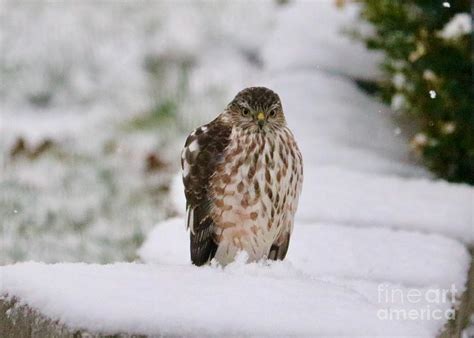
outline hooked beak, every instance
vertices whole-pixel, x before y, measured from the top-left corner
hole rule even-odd
[[[263,112],[259,112],[257,115],[257,121],[260,128],[261,129],[262,129],[265,122],[265,114]]]

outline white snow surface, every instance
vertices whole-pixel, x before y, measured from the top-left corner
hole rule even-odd
[[[472,16],[468,13],[458,13],[447,23],[439,33],[439,36],[447,40],[459,38],[461,36],[467,34],[471,34],[472,30]]]
[[[359,335],[408,334],[426,337],[431,333],[436,322],[418,323],[377,320],[377,307],[361,292],[333,282],[308,278],[288,262],[276,263],[270,265],[235,262],[224,270],[214,267],[197,268],[190,265],[149,265],[121,263],[111,265],[57,264],[47,266],[36,263],[24,263],[2,268],[2,291],[19,296],[33,308],[40,309],[42,313],[74,328],[82,328],[105,333],[130,332],[142,334],[179,335],[261,335],[270,336],[275,334],[296,336]]]
[[[360,229],[328,224],[301,225],[295,231],[287,260],[283,262],[264,262],[245,264],[245,255],[239,256],[236,262],[223,268],[217,266],[195,267],[189,263],[187,234],[183,230],[184,219],[176,218],[159,225],[151,234],[139,253],[146,260],[155,262],[148,264],[130,264],[122,263],[107,265],[22,263],[0,268],[1,282],[0,293],[15,296],[43,314],[75,328],[107,333],[128,332],[143,334],[188,335],[275,335],[347,336],[398,335],[435,336],[445,320],[382,320],[377,316],[386,308],[419,311],[426,309],[446,311],[452,306],[451,302],[432,303],[427,295],[434,290],[450,289],[453,284],[460,293],[466,281],[465,267],[470,259],[466,251],[459,242],[439,236],[368,228]],[[424,298],[414,304],[401,299],[387,300],[378,293],[379,288],[406,293],[417,289]]]
[[[346,6],[340,10],[335,10],[334,1],[301,1],[290,4],[285,10],[278,13],[278,18],[275,29],[271,32],[271,36],[262,53],[266,69],[274,73],[292,71],[306,71],[323,70],[335,74],[340,74],[368,78],[379,75],[377,64],[381,59],[381,54],[373,51],[368,52],[362,44],[355,44],[349,35],[341,34],[349,31],[356,26],[360,30],[366,33],[369,28],[363,25],[357,19],[359,9],[355,6]],[[348,51],[351,57],[350,62],[347,62]],[[285,39],[290,35],[292,39]]]
[[[413,286],[438,286],[446,289],[452,284],[463,286],[466,278],[465,269],[469,261],[469,256],[465,248],[458,242],[439,235],[427,235],[414,232],[369,228],[357,228],[328,223],[312,223],[296,225],[292,238],[288,258],[292,265],[306,275],[313,277],[329,276],[339,278],[368,280]],[[140,257],[146,262],[170,265],[184,265],[189,264],[188,234],[183,230],[184,218],[173,218],[158,225],[149,235],[146,241],[139,251]]]
[[[146,264],[122,263],[107,265],[21,263],[0,268],[0,293],[16,297],[46,315],[72,327],[107,333],[129,332],[139,334],[187,335],[346,336],[403,336],[434,337],[443,328],[446,318],[385,320],[380,318],[380,311],[389,309],[420,312],[425,309],[447,311],[453,306],[451,301],[430,301],[428,294],[455,286],[457,296],[464,290],[470,261],[465,245],[474,243],[474,191],[472,187],[432,180],[429,174],[412,161],[405,139],[397,132],[392,120],[394,113],[359,90],[349,78],[353,76],[375,77],[377,55],[369,54],[361,47],[337,34],[345,23],[354,21],[355,9],[351,4],[338,13],[330,1],[296,2],[278,8],[276,19],[255,45],[262,57],[263,69],[250,68],[232,58],[234,50],[223,48],[200,57],[201,63],[192,72],[190,81],[193,94],[199,95],[218,86],[230,100],[232,91],[248,85],[268,85],[280,94],[290,127],[293,131],[303,154],[305,165],[305,181],[287,261],[245,264],[245,254],[224,268],[216,266],[194,267],[189,262],[188,234],[184,228],[184,198],[181,180],[177,175],[172,185],[171,199],[179,216],[158,224],[150,233],[138,253]],[[221,108],[205,101],[197,105],[189,105],[189,111],[204,111],[187,118],[191,131],[197,123],[209,121]],[[380,287],[406,295],[414,289],[422,295],[420,302],[411,302],[401,299],[380,299]],[[226,75],[220,74],[212,61],[217,55]],[[195,48],[192,38],[182,40],[184,50]],[[247,40],[245,34],[235,38],[237,46]],[[222,31],[227,32],[229,24],[222,20]]]
[[[474,189],[466,185],[456,184],[450,184],[444,181],[434,181],[423,178],[408,178],[380,175],[371,175],[339,168],[329,167],[308,167],[305,178],[305,188],[297,217],[299,221],[306,223],[316,220],[334,222],[351,225],[384,227],[441,234],[458,240],[470,245],[474,245]]]

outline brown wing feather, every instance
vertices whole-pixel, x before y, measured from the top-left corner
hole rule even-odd
[[[217,249],[217,245],[214,241],[213,237],[214,229],[214,223],[209,212],[209,206],[211,201],[210,190],[210,180],[216,169],[218,163],[222,160],[225,149],[230,142],[229,138],[231,131],[231,127],[227,125],[218,118],[208,124],[198,128],[188,136],[183,151],[182,157],[183,179],[188,212],[187,225],[190,229],[190,241],[191,261],[196,265],[203,265],[213,258]]]

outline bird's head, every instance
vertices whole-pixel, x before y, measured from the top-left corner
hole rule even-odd
[[[227,107],[225,114],[227,114],[234,125],[239,127],[249,132],[254,132],[271,131],[277,128],[285,126],[286,122],[279,96],[270,89],[263,87],[250,87],[239,92]]]

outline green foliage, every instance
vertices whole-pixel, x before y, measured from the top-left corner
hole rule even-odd
[[[166,100],[158,104],[154,107],[148,112],[144,114],[134,118],[127,126],[133,130],[137,129],[142,130],[146,130],[155,129],[164,125],[167,123],[174,122],[176,118],[177,106],[175,102],[171,100]]]
[[[373,25],[374,33],[363,38],[369,48],[382,50],[385,54],[382,68],[386,76],[381,84],[382,98],[391,103],[394,109],[403,111],[416,120],[420,130],[412,140],[412,147],[422,157],[425,164],[433,171],[441,177],[451,181],[474,183],[474,115],[472,107],[473,88],[472,83],[472,69],[471,34],[463,30],[451,36],[441,33],[448,23],[459,13],[470,14],[470,2],[466,0],[435,1],[431,0],[361,0],[362,8],[361,17]]]

